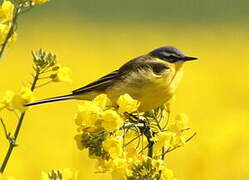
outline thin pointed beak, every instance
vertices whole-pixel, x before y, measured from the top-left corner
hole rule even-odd
[[[185,56],[183,59],[183,61],[188,61],[197,60],[199,58]]]

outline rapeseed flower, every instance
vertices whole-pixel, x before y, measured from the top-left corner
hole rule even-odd
[[[14,96],[15,95],[13,91],[6,91],[4,95],[0,101],[0,111],[4,109],[6,109],[11,111],[13,110],[12,101],[12,100]]]
[[[112,180],[125,180],[126,178],[126,172],[127,164],[125,159],[121,158],[116,158],[112,160],[111,159],[111,164],[112,170],[111,174],[112,176]]]
[[[119,112],[121,113],[128,112],[126,113],[131,113],[137,111],[138,107],[140,106],[140,102],[134,99],[128,94],[123,94],[125,95],[122,95],[118,98],[117,103],[119,107]]]
[[[93,99],[93,102],[103,110],[107,110],[106,109],[111,107],[112,103],[110,99],[108,98],[106,94],[101,94],[97,96]]]
[[[165,145],[167,149],[168,148],[172,146],[172,142],[173,138],[175,135],[175,133],[166,131],[167,132],[160,132],[155,135],[156,136],[151,139],[154,141],[155,141],[155,152],[160,152]]]
[[[50,79],[51,78],[53,82],[70,82],[72,81],[71,76],[71,72],[70,68],[66,67],[60,67],[59,65],[59,68],[57,68],[56,72],[50,75]]]
[[[20,110],[20,111],[24,111],[29,107],[23,106],[26,104],[34,101],[35,98],[33,93],[29,87],[25,87],[25,86],[21,88],[20,92],[14,95],[12,99],[12,104],[14,108]]]
[[[172,142],[172,146],[177,147],[182,146],[186,144],[186,138],[185,137],[181,135],[182,136],[176,136],[174,137]]]
[[[114,159],[121,156],[123,152],[122,145],[122,138],[120,137],[115,137],[109,136],[104,140],[103,145],[103,147],[105,151],[109,153],[112,158]]]
[[[185,130],[189,128],[188,124],[189,120],[188,116],[186,114],[182,113],[181,114],[177,114],[176,116],[173,124],[169,126],[168,130],[174,132],[178,134],[181,134],[183,130]]]
[[[102,121],[101,125],[106,131],[111,132],[115,130],[120,128],[123,124],[123,121],[120,116],[116,111],[109,109],[105,111],[102,114]]]
[[[75,122],[76,124],[85,128],[91,127],[94,126],[98,119],[100,119],[100,115],[102,111],[102,109],[95,103],[91,101],[83,101],[78,107],[78,112],[76,116]]]
[[[1,5],[0,8],[0,23],[4,23],[12,20],[13,16],[14,8],[15,8],[11,1],[5,0],[4,0]]]
[[[118,107],[112,105],[112,103],[106,94],[102,94],[90,101],[85,101],[80,105],[76,120],[80,134],[76,135],[75,138],[77,145],[80,150],[87,149],[90,158],[97,159],[97,172],[101,172],[103,173],[110,172],[113,180],[138,179],[152,179],[175,180],[173,172],[165,167],[162,154],[184,145],[186,141],[182,132],[188,128],[188,120],[186,115],[180,114],[176,116],[173,123],[169,126],[161,127],[160,122],[168,119],[158,113],[163,111],[152,111],[156,114],[146,113],[139,115],[139,122],[130,120],[128,116],[125,116],[121,113],[132,113],[137,111],[140,104],[137,100],[133,99],[130,95],[126,94],[120,96],[117,101]],[[149,155],[149,140],[154,142],[152,155]],[[153,119],[158,118],[159,123],[154,123]],[[146,136],[146,133],[151,133],[150,137]],[[162,152],[162,147],[165,147],[164,152]],[[135,114],[132,118],[136,118]],[[144,155],[147,151],[148,155]]]
[[[10,24],[0,24],[0,44],[3,44],[10,29]],[[13,44],[16,40],[17,33],[16,35],[15,31],[9,39],[8,42],[11,44]]]

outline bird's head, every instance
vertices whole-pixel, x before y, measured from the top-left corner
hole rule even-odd
[[[165,47],[161,47],[154,50],[149,53],[152,57],[158,58],[162,60],[166,61],[170,63],[184,62],[187,61],[195,60],[198,58],[187,56],[186,56],[180,51],[176,48],[172,46],[163,46]]]

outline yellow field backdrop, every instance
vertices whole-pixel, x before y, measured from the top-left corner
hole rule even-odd
[[[173,108],[174,113],[185,112],[190,118],[190,126],[197,132],[197,136],[183,148],[179,149],[167,155],[168,167],[172,169],[180,180],[224,180],[228,179],[249,180],[249,163],[249,135],[248,131],[249,123],[249,75],[248,71],[249,63],[249,37],[248,32],[249,28],[242,24],[222,24],[193,26],[189,25],[153,24],[120,23],[118,24],[95,22],[89,20],[65,19],[43,15],[31,23],[22,18],[19,23],[18,36],[17,42],[8,49],[0,63],[0,95],[7,90],[18,90],[22,84],[31,80],[32,64],[31,50],[42,48],[54,52],[58,57],[58,61],[62,64],[70,67],[73,73],[73,83],[54,83],[36,91],[37,99],[65,94],[117,68],[129,59],[146,53],[155,48],[166,45],[176,46],[190,56],[198,57],[199,61],[187,63],[185,67],[185,76],[177,92],[176,101]],[[86,153],[78,150],[73,138],[76,133],[76,127],[74,123],[74,115],[77,110],[77,102],[68,102],[70,101],[34,107],[27,113],[18,141],[19,146],[15,149],[7,167],[6,174],[15,176],[17,180],[39,180],[40,172],[44,170],[64,168],[68,167],[79,170],[80,179],[109,179],[110,176],[94,174],[94,167],[95,161],[88,158]],[[0,131],[0,154],[1,160],[8,145],[1,126]],[[9,128],[13,128],[16,122],[15,115],[1,114]]]

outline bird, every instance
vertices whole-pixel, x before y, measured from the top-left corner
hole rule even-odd
[[[93,100],[97,95],[105,93],[110,98],[112,102],[116,102],[119,96],[127,93],[133,98],[140,102],[139,111],[144,112],[152,110],[168,102],[174,95],[177,87],[183,75],[183,64],[188,61],[196,60],[199,58],[184,55],[180,50],[172,46],[164,46],[153,50],[146,54],[135,58],[129,61],[116,70],[80,88],[73,91],[69,94],[45,99],[39,101],[26,104],[25,106],[31,106],[59,101],[75,99],[76,100]]]

